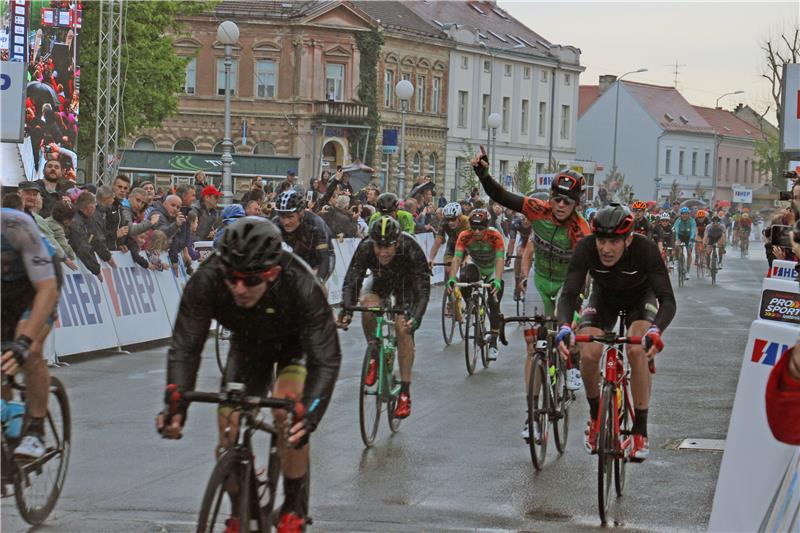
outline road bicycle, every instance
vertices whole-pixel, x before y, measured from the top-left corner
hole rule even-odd
[[[50,376],[48,395],[47,415],[44,419],[44,440],[45,454],[40,458],[28,461],[15,458],[13,452],[20,441],[22,425],[23,411],[21,404],[25,404],[26,388],[7,376],[6,385],[17,401],[2,401],[2,438],[0,464],[2,475],[0,490],[2,497],[8,497],[13,493],[20,515],[24,521],[33,526],[37,526],[45,521],[56,505],[64,484],[67,472],[71,448],[71,418],[69,401],[63,384],[55,376]],[[16,429],[12,429],[12,424],[17,424]]]
[[[362,366],[359,400],[359,417],[361,438],[365,446],[370,447],[374,444],[378,430],[382,409],[386,408],[388,424],[392,433],[399,431],[401,419],[395,416],[395,410],[401,387],[399,375],[399,363],[397,355],[397,343],[395,333],[396,316],[405,316],[405,310],[391,307],[377,307],[355,306],[344,309],[349,312],[369,312],[376,315],[376,324],[374,338],[377,342],[377,354],[375,348],[368,343]],[[376,380],[371,386],[367,384],[370,362],[374,357],[377,361]]]
[[[453,340],[455,330],[457,325],[462,340],[464,336],[463,325],[463,320],[464,306],[460,291],[452,291],[444,290],[442,298],[441,317],[442,332],[444,341],[446,345],[450,345]],[[440,266],[449,267],[451,262],[445,262],[443,263],[432,263],[432,266]]]
[[[552,424],[555,445],[559,454],[563,454],[566,450],[569,421],[569,408],[575,400],[575,393],[566,388],[566,363],[557,352],[555,341],[557,322],[555,318],[536,314],[531,316],[501,317],[500,340],[504,345],[508,345],[505,333],[505,324],[509,322],[520,322],[526,325],[525,335],[533,339],[534,347],[526,394],[527,408],[528,442],[532,463],[536,470],[541,470],[545,463],[549,434],[549,428]]]
[[[641,344],[642,337],[625,337],[625,315],[623,311],[620,315],[619,332],[609,331],[600,336],[582,335],[575,335],[575,343],[597,342],[605,345],[600,362],[602,372],[598,414],[588,431],[596,434],[598,465],[598,504],[601,521],[607,523],[611,482],[613,478],[617,497],[622,496],[626,478],[626,466],[633,443],[632,429],[634,421],[634,405],[630,383],[631,371],[626,355],[625,346],[631,344]],[[650,372],[655,374],[655,365],[650,361]]]
[[[749,231],[741,231],[739,235],[740,258],[744,258],[748,257],[749,249]]]
[[[289,415],[286,428],[303,418],[303,404],[295,400],[245,395],[245,384],[229,382],[223,392],[186,392],[181,395],[183,401],[219,404],[231,407],[239,414],[239,428],[236,445],[222,452],[211,474],[203,497],[196,532],[201,533],[212,533],[230,531],[269,533],[279,520],[279,511],[276,507],[277,496],[281,486],[282,469],[278,448],[279,438],[288,445],[285,428],[265,422],[261,409],[266,408],[286,410]],[[252,437],[259,431],[269,435],[270,444],[266,467],[257,468]],[[303,491],[303,514],[308,525],[313,522],[308,516],[310,477],[307,473]]]
[[[476,368],[478,352],[479,352],[484,369],[490,365],[489,348],[491,333],[489,322],[487,302],[488,298],[488,291],[493,285],[479,281],[477,282],[456,282],[454,289],[463,289],[467,288],[471,289],[470,294],[466,301],[464,336],[465,346],[465,356],[468,375],[474,374]]]
[[[224,327],[217,321],[215,331],[215,340],[216,360],[218,368],[223,375],[224,375],[228,355],[226,348],[229,348],[229,342],[232,335],[232,332]]]
[[[526,288],[521,290],[519,288],[519,283],[521,279],[520,268],[519,263],[521,263],[523,255],[507,255],[506,260],[515,259],[515,266],[514,271],[515,275],[514,296],[514,300],[516,304],[516,313],[519,317],[525,315],[526,311],[525,304],[526,306],[526,295],[527,291]]]
[[[711,251],[710,250],[709,267],[709,272],[711,279],[712,286],[716,284],[716,279],[717,273],[719,269],[718,262],[718,251],[717,253],[718,245],[710,245]]]
[[[687,265],[686,264],[688,251],[685,243],[679,243],[676,248],[677,252],[676,255],[678,284],[680,288],[684,285],[687,269],[686,271]]]
[[[695,256],[696,274],[698,279],[703,279],[705,275],[705,270],[706,266],[705,259],[705,247],[701,241],[695,241]]]

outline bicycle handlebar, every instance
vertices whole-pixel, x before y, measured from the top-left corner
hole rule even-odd
[[[461,288],[467,288],[474,287],[490,289],[492,288],[492,284],[480,282],[456,282],[454,286]]]
[[[353,311],[356,312],[370,312],[378,314],[405,314],[407,310],[399,308],[387,308],[376,306],[377,307],[363,306],[351,306],[353,307],[344,306],[343,309],[349,312]]]
[[[642,344],[642,337],[638,336],[620,337],[613,333],[612,334],[599,336],[589,335],[575,335],[575,342],[583,342],[581,343],[596,342],[606,344]]]
[[[189,403],[193,402],[218,404],[222,403],[233,404],[246,409],[257,408],[263,408],[282,409],[290,412],[296,420],[302,419],[305,410],[302,403],[295,400],[270,397],[266,398],[258,396],[239,396],[231,394],[227,392],[206,392],[190,391],[182,394],[182,398]]]
[[[435,262],[431,263],[431,266],[450,266],[451,264],[451,262]]]
[[[505,333],[505,324],[509,322],[531,322],[536,324],[545,325],[549,322],[555,323],[556,319],[553,317],[549,317],[539,314],[527,316],[516,316],[506,317],[501,314],[500,316],[499,337],[503,345],[507,347],[508,343]]]

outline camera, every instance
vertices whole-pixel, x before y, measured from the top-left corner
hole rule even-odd
[[[779,200],[782,201],[792,201],[792,193],[789,191],[780,191],[779,194]]]
[[[765,235],[769,238],[772,245],[783,248],[791,248],[792,245],[791,240],[791,233],[792,227],[787,225],[774,225],[764,231]]]

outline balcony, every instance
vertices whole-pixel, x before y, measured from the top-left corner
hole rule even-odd
[[[318,102],[313,103],[313,112],[315,117],[325,122],[342,123],[362,123],[366,120],[368,112],[368,107],[362,104],[349,102],[330,101]]]

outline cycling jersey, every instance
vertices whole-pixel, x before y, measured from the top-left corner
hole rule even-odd
[[[285,243],[291,247],[293,252],[309,264],[312,269],[318,269],[317,275],[322,281],[327,280],[332,272],[332,264],[331,257],[334,253],[331,236],[326,223],[317,215],[309,211],[304,211],[299,226],[292,232],[286,232],[279,217],[274,217],[273,221],[280,229]]]
[[[526,227],[523,225],[523,221],[518,218],[512,222],[509,235],[509,238],[512,242],[518,239],[518,247],[523,248],[526,246],[532,232],[532,224]]]
[[[285,252],[279,262],[281,269],[280,277],[269,285],[265,293],[253,308],[238,307],[225,284],[222,260],[215,255],[206,260],[189,279],[182,296],[168,354],[167,383],[174,384],[186,391],[194,390],[204,344],[213,319],[232,332],[232,345],[253,347],[249,358],[257,357],[263,359],[265,368],[271,368],[270,362],[280,363],[287,355],[286,346],[305,354],[308,371],[303,394],[303,401],[307,408],[314,405],[313,414],[316,422],[322,417],[330,400],[340,367],[341,353],[333,315],[322,286],[304,262],[291,252]]]
[[[497,230],[493,228],[488,228],[482,232],[482,236],[478,237],[473,229],[464,231],[459,235],[455,248],[455,257],[463,258],[467,254],[471,257],[473,262],[478,268],[481,275],[486,278],[495,278],[495,268],[497,259],[504,259],[504,242],[502,234]]]
[[[649,221],[646,217],[642,217],[642,218],[638,220],[634,219],[634,225],[633,232],[637,233],[646,237],[651,237],[651,225]]]
[[[403,231],[413,235],[415,233],[416,223],[412,214],[404,210],[398,210],[395,218],[400,224]],[[369,226],[376,220],[380,218],[383,214],[379,212],[374,212],[371,216],[368,222]]]
[[[718,223],[714,224],[712,223],[706,230],[706,234],[708,241],[710,245],[716,244],[723,237],[724,229],[722,225]]]
[[[707,216],[703,218],[696,218],[695,223],[697,230],[696,234],[698,239],[702,239],[704,236],[706,228],[711,222]]]
[[[675,221],[673,228],[676,238],[683,243],[691,243],[695,238],[697,230],[694,219],[690,218],[684,221],[683,219],[679,218]]]
[[[455,250],[456,242],[460,233],[469,228],[468,216],[462,215],[458,216],[458,223],[455,228],[451,228],[447,220],[443,220],[440,224],[440,226],[436,237],[440,237],[444,242],[445,238],[447,242],[447,247],[445,252],[445,256],[453,256]]]
[[[657,224],[653,232],[653,238],[656,243],[660,242],[666,248],[670,248],[674,246],[675,235],[673,226],[670,224],[665,225]]]

